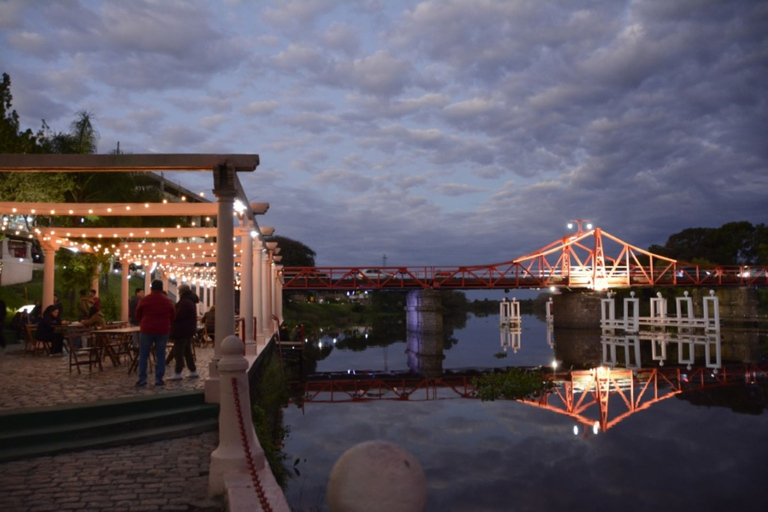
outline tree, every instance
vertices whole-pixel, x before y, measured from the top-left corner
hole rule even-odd
[[[648,251],[682,261],[697,263],[707,263],[725,265],[746,264],[766,264],[768,255],[768,230],[764,224],[753,225],[746,221],[740,221],[725,224],[718,228],[688,228],[670,236],[664,246],[651,246]]]
[[[35,136],[30,128],[22,132],[19,129],[19,117],[17,112],[12,109],[12,105],[11,82],[10,77],[7,73],[3,73],[0,85],[0,153],[38,153],[38,139],[40,132]]]
[[[285,267],[311,267],[315,266],[315,259],[316,253],[311,248],[300,242],[286,237],[278,236],[267,237],[266,241],[278,242],[278,247],[281,248],[280,256],[282,256],[281,264]]]

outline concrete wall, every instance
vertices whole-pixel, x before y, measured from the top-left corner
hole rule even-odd
[[[715,294],[718,298],[720,315],[721,320],[730,321],[748,318],[753,318],[757,317],[758,311],[758,294],[756,288],[752,287],[739,287],[733,288],[727,287],[715,288]],[[693,288],[691,295],[694,305],[694,312],[696,316],[701,317],[703,313],[702,309],[703,297],[708,296],[710,288]]]

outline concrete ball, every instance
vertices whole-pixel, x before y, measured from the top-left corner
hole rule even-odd
[[[410,453],[396,444],[386,441],[376,440],[362,443],[351,448],[342,455],[333,467],[328,483],[327,500],[330,512],[421,512],[425,511],[427,494],[426,479],[418,460]]]

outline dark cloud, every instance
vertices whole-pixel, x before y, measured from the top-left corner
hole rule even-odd
[[[132,1],[100,4],[70,0],[63,2],[0,2],[1,50],[13,82],[14,106],[33,129],[43,117],[62,131],[77,110],[93,110],[99,122],[102,150],[112,149],[118,141],[126,152],[258,152],[263,165],[245,181],[247,192],[273,204],[268,215],[278,233],[302,240],[318,252],[318,262],[331,265],[380,262],[383,252],[399,264],[475,264],[512,259],[562,237],[567,220],[582,217],[640,247],[663,242],[671,234],[687,227],[716,226],[735,220],[765,222],[768,151],[763,134],[768,121],[766,41],[768,12],[763,2],[682,0],[514,2],[503,1],[343,2],[324,0],[258,3],[166,2]]]

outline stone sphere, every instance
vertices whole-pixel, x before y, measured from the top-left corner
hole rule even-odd
[[[335,464],[330,475],[327,492],[327,502],[331,512],[421,512],[425,511],[427,494],[426,479],[418,460],[410,453],[396,444],[387,441],[375,440],[359,444],[346,451]]]

